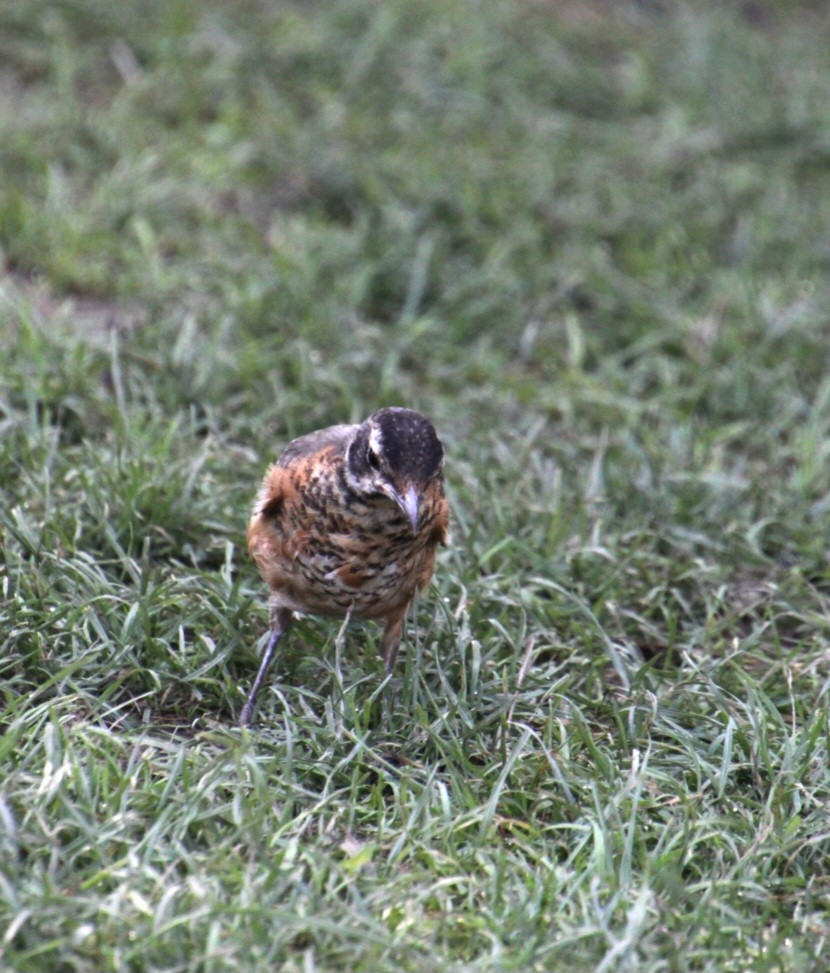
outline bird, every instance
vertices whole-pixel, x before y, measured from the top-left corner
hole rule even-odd
[[[401,641],[405,615],[417,592],[425,588],[433,576],[438,546],[449,544],[449,509],[444,490],[444,448],[430,420],[409,408],[392,407],[376,411],[360,424],[337,424],[310,433],[290,442],[266,472],[253,506],[247,533],[248,550],[269,590],[270,632],[255,680],[239,719],[241,727],[251,724],[258,695],[281,639],[286,635],[297,613],[378,620],[384,624],[380,653],[388,676],[392,673]]]

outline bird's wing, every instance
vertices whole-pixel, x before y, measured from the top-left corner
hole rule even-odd
[[[296,531],[289,537],[281,537],[272,526],[283,518],[286,505],[297,498],[297,470],[296,464],[325,450],[344,452],[358,426],[342,424],[322,429],[296,439],[287,445],[276,462],[268,469],[255,502],[248,530],[248,548],[262,575],[273,591],[277,591],[289,583],[299,535]]]
[[[298,460],[317,453],[325,449],[334,447],[339,451],[345,452],[347,446],[357,430],[359,426],[346,424],[338,424],[318,430],[298,438],[288,444],[278,458],[276,466],[280,468],[288,467]]]

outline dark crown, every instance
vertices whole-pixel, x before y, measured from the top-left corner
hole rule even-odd
[[[444,455],[443,448],[434,428],[428,419],[415,411],[403,408],[386,408],[376,412],[363,422],[357,431],[353,447],[350,451],[350,461],[355,472],[359,474],[367,470],[377,461],[370,450],[370,441],[374,438],[379,448],[380,457],[391,475],[396,479],[424,486],[440,473]]]

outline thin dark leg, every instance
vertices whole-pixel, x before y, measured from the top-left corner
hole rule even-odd
[[[274,656],[278,644],[281,638],[289,629],[292,619],[291,612],[280,611],[273,620],[270,636],[265,648],[257,675],[248,698],[242,710],[239,720],[239,725],[243,727],[250,725],[255,708],[258,694]]]
[[[381,643],[381,656],[384,662],[387,675],[391,674],[394,668],[400,645],[402,634],[405,614],[405,610],[388,619]]]

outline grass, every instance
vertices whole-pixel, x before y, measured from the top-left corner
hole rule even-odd
[[[20,973],[291,971],[821,972],[830,963],[830,772],[827,754],[830,672],[830,288],[830,153],[830,20],[823,4],[344,0],[336,4],[8,0],[0,11],[0,336],[0,692],[0,967]],[[444,437],[455,537],[414,617],[394,681],[384,687],[376,629],[307,618],[295,628],[249,733],[235,728],[266,625],[263,588],[243,548],[247,511],[263,468],[291,436],[395,402],[426,410]]]

